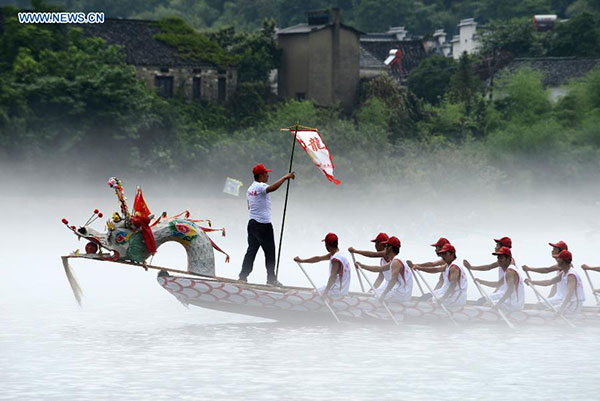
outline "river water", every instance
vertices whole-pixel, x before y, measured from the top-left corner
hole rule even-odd
[[[228,400],[441,400],[520,399],[595,400],[599,398],[600,330],[597,326],[572,329],[565,326],[506,328],[500,325],[459,327],[418,325],[373,327],[349,324],[294,325],[191,307],[187,309],[157,284],[155,273],[132,267],[76,260],[71,263],[84,292],[83,308],[78,307],[72,297],[59,257],[83,245],[61,226],[59,218],[66,217],[76,225],[87,219],[87,211],[99,206],[106,214],[117,205],[110,193],[93,198],[46,197],[0,197],[1,210],[18,209],[26,212],[4,216],[0,289],[0,399],[31,400],[137,400],[141,399]],[[581,217],[570,225],[534,224],[526,217],[518,216],[500,228],[494,220],[466,231],[465,226],[430,216],[414,217],[423,224],[407,223],[409,215],[387,223],[384,216],[372,223],[355,219],[354,215],[333,208],[320,211],[310,225],[298,206],[291,210],[282,261],[323,252],[320,237],[328,231],[336,231],[346,244],[369,248],[371,236],[383,228],[400,236],[405,257],[417,261],[432,260],[430,243],[443,233],[456,243],[461,259],[467,255],[472,263],[490,263],[493,244],[490,238],[505,233],[512,234],[517,262],[543,266],[552,263],[547,242],[563,239],[570,244],[578,263],[600,264],[594,244],[598,239]],[[146,197],[151,207],[168,209],[172,215],[191,202],[198,217],[213,217],[215,226],[227,225],[228,236],[213,238],[231,253],[232,263],[226,266],[221,255],[216,256],[219,275],[236,278],[244,252],[245,206],[239,199],[211,200]],[[185,256],[177,245],[167,244],[152,263],[178,268],[185,266]],[[280,278],[284,283],[294,285],[308,284],[292,263],[282,263]],[[307,266],[315,282],[325,282],[326,265]],[[259,255],[250,281],[264,282],[263,258]],[[436,222],[447,223],[437,231],[431,228]],[[274,213],[281,211],[281,201],[277,198]],[[494,271],[480,276],[493,279]]]

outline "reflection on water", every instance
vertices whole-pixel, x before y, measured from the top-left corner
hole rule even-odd
[[[81,311],[67,307],[59,301],[47,302],[43,305],[2,306],[0,344],[1,397],[20,399],[174,399],[328,400],[507,399],[596,399],[600,386],[597,381],[597,356],[600,349],[599,328],[521,327],[511,331],[501,326],[436,327],[416,325],[401,327],[372,327],[347,324],[314,326],[274,323],[195,308],[186,311],[175,301],[165,303],[161,300],[90,305]]]

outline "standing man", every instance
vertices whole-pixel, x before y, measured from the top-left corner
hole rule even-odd
[[[263,249],[265,256],[267,275],[267,284],[271,285],[282,286],[275,276],[275,246],[273,228],[271,221],[271,206],[270,193],[277,190],[286,180],[295,179],[295,172],[288,173],[272,184],[268,186],[269,174],[272,170],[268,169],[262,164],[257,164],[253,169],[254,181],[247,191],[247,198],[249,213],[249,220],[247,228],[248,236],[248,248],[242,264],[242,269],[239,275],[239,281],[247,282],[247,278],[253,269],[253,265],[259,246]]]
[[[375,251],[359,250],[352,247],[348,247],[348,251],[352,254],[356,253],[363,256],[371,258],[380,258],[380,266],[386,265],[389,261],[386,256],[386,241],[388,241],[389,237],[386,233],[380,232],[375,239],[370,241],[374,243]],[[377,289],[380,286],[384,279],[383,273],[379,272],[378,276],[373,286]]]
[[[328,253],[321,256],[315,256],[305,259],[296,256],[293,260],[299,263],[317,263],[323,261],[329,260],[329,265],[330,273],[327,285],[318,289],[322,296],[330,296],[339,297],[347,295],[349,291],[351,273],[349,260],[340,250],[338,244],[338,238],[336,234],[332,233],[328,233],[322,241],[325,242],[325,246]]]
[[[548,298],[548,302],[558,309],[558,313],[575,313],[579,311],[585,299],[585,295],[583,290],[582,281],[579,275],[572,265],[572,256],[571,252],[567,250],[563,250],[557,255],[552,256],[556,259],[560,271],[558,275],[552,279],[548,280],[542,280],[536,281],[527,279],[526,282],[536,285],[547,286],[557,284],[556,295]]]

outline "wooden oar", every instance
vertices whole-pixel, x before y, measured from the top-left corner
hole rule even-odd
[[[541,298],[540,297],[540,296],[537,291],[534,291],[535,294],[537,299],[538,299],[538,302],[543,302]],[[531,278],[529,272],[530,271],[527,271],[523,269],[523,270],[526,274],[528,279],[531,280]]]
[[[362,291],[364,294],[365,290],[362,281],[360,273],[359,275],[358,267],[356,264],[355,256],[354,253],[351,253],[352,258],[356,271],[360,285]]]
[[[396,325],[399,326],[398,322],[389,308],[384,300],[379,298],[376,293],[375,289],[370,281],[362,269],[357,266],[355,261],[355,265],[357,272],[358,272],[362,273],[365,279],[371,288],[374,294],[374,298],[375,296],[383,306],[388,313],[391,318]]]
[[[600,305],[599,295],[596,292],[593,286],[591,279],[587,270],[582,268],[582,270],[584,270],[586,276],[591,288],[593,294],[596,300],[597,305]]]
[[[565,318],[563,314],[558,311],[542,294],[540,294],[533,283],[527,282],[528,286],[530,286],[539,297],[543,300],[546,305],[568,324],[573,328],[577,327],[569,320]]]
[[[494,308],[494,304],[485,291],[484,291],[476,280],[473,274],[469,268],[465,269],[468,271],[472,279],[480,293],[497,313],[498,313],[505,322],[511,329],[515,327],[514,326],[508,319],[500,308]]]
[[[340,320],[332,308],[327,300],[321,293],[317,288],[312,280],[303,267],[299,262],[296,262],[307,278],[311,284],[314,289],[324,302],[327,307],[337,322],[340,323]]]
[[[420,280],[416,277],[418,276],[413,275],[414,279],[414,280],[417,284],[422,295],[425,295],[425,293],[420,283]],[[409,266],[414,273],[415,269],[414,271],[411,266]]]
[[[420,271],[413,269],[413,271],[417,273],[417,274],[426,286],[428,290],[432,296],[436,301],[438,305],[440,305],[442,309],[446,312],[448,316],[457,327],[459,325],[458,324],[451,313],[446,307],[439,299],[429,285],[425,280],[421,274]]]

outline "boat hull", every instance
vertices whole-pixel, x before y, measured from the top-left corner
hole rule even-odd
[[[321,297],[309,288],[277,287],[243,283],[228,279],[186,277],[159,275],[158,280],[159,284],[186,306],[192,305],[214,310],[265,318],[281,321],[313,321],[332,322],[334,318]],[[342,321],[363,321],[391,323],[391,318],[381,303],[373,297],[363,294],[352,293],[347,296],[338,298],[329,298],[330,305]],[[412,302],[402,303],[386,302],[397,321],[407,323],[446,323],[450,321],[445,311],[431,302],[420,302],[413,298]],[[504,324],[499,315],[488,307],[468,304],[461,307],[448,308],[458,323]],[[509,319],[515,323],[542,325],[555,324],[565,324],[553,312],[529,306],[523,310],[515,312],[505,312]],[[569,318],[576,322],[600,323],[600,315],[597,308],[586,308],[581,312]]]

